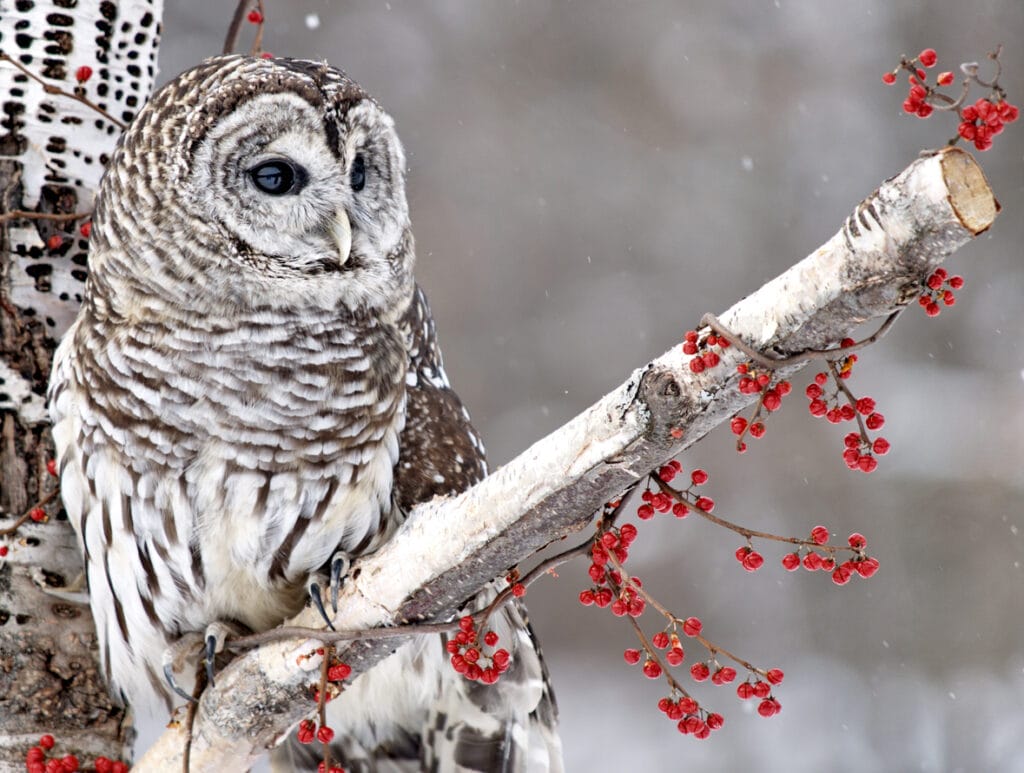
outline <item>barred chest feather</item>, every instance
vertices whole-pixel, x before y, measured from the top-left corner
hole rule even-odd
[[[126,639],[122,617],[144,614],[170,638],[185,630],[199,630],[213,620],[236,619],[258,630],[273,626],[302,606],[305,580],[340,548],[356,553],[372,548],[388,531],[397,514],[392,505],[393,473],[405,411],[406,353],[399,331],[379,321],[330,318],[293,320],[268,313],[254,319],[180,319],[149,323],[115,324],[83,316],[60,346],[52,403],[66,500],[83,502],[80,512],[68,512],[87,557],[91,592],[113,595],[121,638]],[[111,619],[99,636],[108,640],[116,682],[118,632]]]

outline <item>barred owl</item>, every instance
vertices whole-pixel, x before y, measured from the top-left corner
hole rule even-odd
[[[348,76],[322,62],[230,56],[210,59],[161,88],[125,132],[110,162],[96,200],[90,246],[90,272],[82,309],[56,353],[49,396],[64,504],[83,552],[102,665],[116,694],[135,705],[173,699],[160,669],[165,653],[178,638],[224,621],[260,631],[275,626],[304,606],[307,580],[339,550],[358,557],[386,541],[412,505],[436,495],[457,493],[486,474],[481,445],[444,373],[427,302],[413,279],[414,248],[404,188],[405,159],[390,117]],[[471,685],[447,667],[440,637],[420,637],[356,680],[331,706],[339,751],[352,769],[511,770],[560,769],[554,705],[540,657],[521,606],[503,612],[516,666],[493,688]],[[316,769],[300,752],[278,752],[276,768]]]

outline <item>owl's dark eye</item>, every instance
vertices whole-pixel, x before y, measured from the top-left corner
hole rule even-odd
[[[273,195],[281,195],[297,191],[305,183],[306,173],[302,167],[282,159],[265,161],[249,170],[249,174],[257,188],[266,193]]]
[[[355,158],[352,165],[350,173],[350,182],[353,192],[361,191],[365,185],[365,161],[362,154],[358,154]]]

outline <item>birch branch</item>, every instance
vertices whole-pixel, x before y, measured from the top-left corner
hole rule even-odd
[[[418,507],[391,542],[355,566],[344,589],[335,626],[340,629],[364,629],[449,616],[485,584],[551,542],[585,527],[595,511],[646,472],[687,448],[757,398],[739,393],[735,366],[747,358],[733,346],[723,351],[721,365],[697,375],[677,345],[660,357],[635,371],[622,385],[460,497],[435,500]],[[860,203],[835,236],[815,252],[720,315],[723,324],[749,344],[770,355],[783,356],[833,346],[864,321],[885,317],[917,299],[926,276],[945,258],[991,225],[999,209],[981,170],[969,154],[957,149],[947,149],[916,161]],[[306,690],[316,675],[296,665],[296,656],[318,645],[314,640],[266,645],[235,660],[201,698],[190,755],[192,772],[238,769],[259,757],[313,709]],[[139,761],[139,770],[180,772],[184,732],[173,728]],[[394,640],[353,643],[339,655],[360,674],[394,649]],[[320,627],[309,609],[289,624]],[[780,369],[779,376],[791,375],[807,363],[792,363]]]

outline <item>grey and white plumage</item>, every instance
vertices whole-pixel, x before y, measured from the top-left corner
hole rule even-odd
[[[295,613],[304,603],[306,579],[340,549],[359,556],[387,539],[414,503],[462,490],[485,474],[482,447],[445,375],[427,303],[413,277],[414,250],[404,189],[405,160],[392,120],[358,85],[325,63],[220,56],[188,71],[157,92],[119,141],[98,193],[90,245],[90,273],[82,310],[57,351],[49,396],[65,506],[83,551],[103,665],[114,689],[133,705],[171,698],[159,672],[164,652],[178,637],[223,620],[263,631]],[[538,651],[520,607],[500,619],[516,665],[495,687],[469,684],[447,667],[441,639],[422,636],[365,675],[331,705],[340,747],[353,770],[387,769],[388,759],[445,770],[560,768],[552,701]],[[288,191],[261,190],[256,170],[287,164]]]

